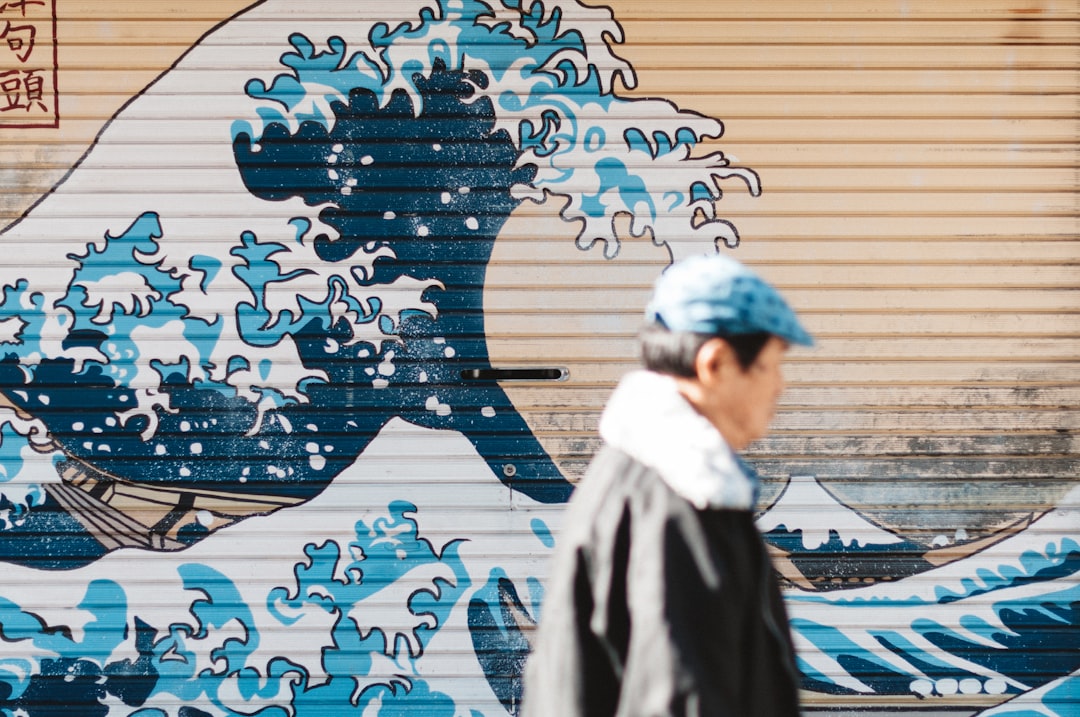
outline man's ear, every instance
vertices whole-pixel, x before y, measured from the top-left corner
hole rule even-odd
[[[736,364],[736,356],[730,344],[718,337],[706,341],[698,351],[695,361],[695,368],[699,382],[706,386],[711,386],[721,382],[726,378],[728,373]]]

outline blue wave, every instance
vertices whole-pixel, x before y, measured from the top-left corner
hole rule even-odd
[[[1048,685],[1080,669],[1080,543],[1073,537],[1072,512],[1066,507],[1047,514],[1028,529],[982,553],[899,582],[827,594],[792,594],[792,625],[799,644],[800,660],[807,689],[836,694],[879,694],[912,695],[931,700],[958,694],[1016,695]]]
[[[231,166],[190,175],[163,172],[137,195],[114,194],[105,202],[111,216],[128,218],[122,228],[91,219],[67,241],[53,240],[49,212],[63,212],[68,190],[122,143],[100,142],[64,184],[6,235],[14,241],[48,235],[54,252],[47,273],[10,269],[2,282],[0,388],[18,412],[32,415],[51,439],[51,464],[72,460],[97,470],[101,479],[310,499],[355,459],[391,417],[400,416],[420,426],[461,431],[499,476],[508,454],[517,460],[511,487],[543,502],[564,502],[572,489],[496,381],[483,377],[489,367],[482,302],[487,263],[498,232],[517,205],[554,195],[566,200],[562,218],[581,224],[580,247],[603,243],[606,257],[618,254],[615,216],[632,212],[635,235],[649,229],[671,256],[738,243],[735,228],[715,214],[721,182],[733,178],[759,192],[756,174],[730,165],[720,152],[694,158],[696,145],[723,132],[719,121],[677,109],[668,101],[618,98],[615,80],[633,85],[633,71],[607,44],[622,33],[608,10],[571,4],[446,2],[417,3],[417,18],[397,24],[343,16],[336,36],[294,14],[285,2],[263,2],[192,49],[187,60],[256,67],[246,81],[206,88],[223,105],[244,110],[214,129],[196,106],[183,108],[208,134],[197,141],[226,153]],[[11,560],[50,569],[97,560],[105,549],[87,541],[78,524],[62,517],[64,507],[50,494],[34,504],[0,486],[5,500],[25,511],[17,530],[0,532]],[[196,544],[212,531],[180,513],[156,529],[180,544]],[[276,57],[215,49],[245,45],[229,34],[240,26],[281,45]],[[208,183],[236,184],[219,216],[209,217],[195,199]],[[63,537],[65,561],[40,552],[34,538],[48,527]],[[169,101],[169,72],[125,111]],[[193,140],[172,136],[161,127],[153,159],[165,160]],[[123,138],[123,113],[102,136]],[[38,467],[38,482],[50,482],[52,465]]]
[[[418,709],[429,715],[455,715],[453,698],[430,690],[417,667],[428,645],[472,583],[452,541],[438,552],[419,534],[412,504],[398,502],[388,506],[388,514],[369,525],[360,520],[355,527],[355,540],[343,546],[335,542],[306,545],[304,561],[295,563],[293,584],[273,587],[265,595],[271,624],[260,624],[238,588],[237,579],[201,562],[180,564],[176,570],[185,590],[198,596],[189,603],[190,622],[154,625],[144,620],[119,581],[91,581],[77,607],[93,616],[77,636],[64,624],[50,624],[32,611],[0,597],[0,637],[17,647],[23,658],[0,657],[0,709],[6,716],[18,713],[36,717],[53,714],[55,704],[84,715],[108,715],[107,701],[117,699],[130,708],[147,707],[131,714],[166,714],[154,704],[216,705],[223,714],[295,715],[358,714],[373,706],[379,715],[395,715]],[[256,655],[263,633],[292,626],[311,611],[331,616],[331,645],[322,650],[320,674],[284,655],[260,664]],[[382,590],[435,566],[437,577],[410,592],[403,607],[413,622],[406,635],[378,627],[364,631],[356,618]],[[374,661],[391,661],[399,672],[398,685],[377,679],[362,685],[363,676],[375,674]],[[129,625],[135,625],[137,659],[119,656],[129,639]],[[292,709],[279,705],[284,694]],[[242,703],[254,711],[237,711]]]

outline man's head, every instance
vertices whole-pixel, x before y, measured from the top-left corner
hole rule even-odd
[[[674,376],[685,398],[715,426],[736,451],[765,434],[783,388],[782,361],[789,344],[812,345],[813,340],[778,292],[746,267],[719,254],[692,258],[674,265],[659,278],[646,312],[648,322],[642,333],[642,358],[646,368]]]

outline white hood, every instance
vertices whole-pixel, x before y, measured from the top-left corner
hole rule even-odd
[[[756,491],[755,481],[743,471],[735,455],[715,427],[694,409],[680,393],[673,378],[648,371],[636,371],[625,376],[609,400],[600,421],[600,435],[607,443],[623,451],[641,463],[656,470],[671,489],[699,508],[753,509]]]

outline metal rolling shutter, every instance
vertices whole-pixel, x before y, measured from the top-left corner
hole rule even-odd
[[[966,594],[972,613],[1046,608],[1058,617],[1012,624],[1011,672],[996,661],[981,666],[999,677],[973,679],[952,661],[965,645],[929,641],[925,665],[867,625],[867,611],[815,608],[852,599],[895,597],[884,584],[938,597],[882,615],[879,625],[906,636],[912,625],[956,619],[942,576],[963,583],[965,560],[984,554],[1023,564],[1022,550],[1072,545],[1071,552],[1047,556],[1041,579],[1072,591],[1080,521],[1067,492],[1077,486],[1080,335],[1077,88],[1080,77],[1080,6],[1063,0],[961,2],[956,0],[655,3],[621,0],[609,3],[626,39],[615,51],[635,69],[637,87],[617,91],[629,98],[660,98],[724,123],[726,131],[712,146],[761,177],[761,197],[730,181],[716,211],[738,229],[741,245],[729,251],[776,284],[805,318],[820,346],[791,353],[787,392],[773,430],[749,455],[763,475],[763,528],[772,528],[796,620],[827,621],[800,638],[819,658],[804,697],[809,711],[949,711],[966,716],[1065,679],[1077,616],[1067,601],[1028,596],[1017,607]],[[418,559],[429,572],[395,579],[372,567],[391,587],[362,605],[380,615],[436,584],[458,600],[413,682],[452,692],[459,708],[498,714],[510,708],[524,636],[512,632],[493,657],[473,642],[469,624],[499,619],[469,607],[473,597],[507,608],[510,622],[526,626],[535,615],[546,552],[560,524],[558,505],[540,505],[478,470],[473,446],[459,436],[394,422],[328,490],[310,503],[246,521],[182,552],[119,551],[71,573],[6,566],[20,586],[0,593],[52,627],[83,624],[77,604],[130,608],[129,627],[115,653],[74,650],[80,686],[133,666],[180,623],[229,654],[225,622],[198,633],[197,591],[234,603],[233,629],[247,610],[281,619],[260,648],[310,668],[363,645],[337,645],[319,596],[362,564],[333,557],[329,537],[354,550],[376,551],[362,531],[410,535],[409,511],[392,501],[413,500],[425,517],[409,550],[434,547]],[[618,257],[575,247],[576,226],[560,219],[557,199],[519,205],[501,230],[484,275],[483,308],[488,355],[495,369],[565,369],[563,381],[505,380],[501,386],[539,442],[568,476],[578,480],[597,445],[596,419],[615,381],[636,365],[634,340],[651,281],[669,260],[665,249],[631,236],[623,216]],[[9,227],[65,177],[111,117],[212,28],[249,4],[235,0],[185,3],[57,0],[59,126],[0,126],[0,225]],[[59,233],[78,230],[111,195],[136,192],[154,177],[116,165],[115,180],[84,196]],[[22,266],[48,262],[48,238],[19,234],[13,226],[0,266],[6,288]],[[166,518],[113,516],[105,515],[103,532],[130,546]],[[221,509],[221,495],[187,492],[184,515]],[[237,703],[262,706],[295,701],[283,676],[281,691]],[[118,482],[107,499],[146,507],[137,488]],[[100,692],[123,715],[135,709],[137,692]],[[54,495],[71,512],[94,491],[77,486]],[[203,171],[206,155],[194,144],[176,171]],[[294,4],[333,23],[335,2]],[[523,459],[509,442],[501,478],[510,480]],[[211,708],[204,695],[145,706]],[[403,627],[400,646],[414,653],[427,642]],[[399,5],[372,1],[371,13],[397,19]],[[10,643],[3,659],[28,658],[26,641]],[[817,635],[830,630],[859,645],[853,651]],[[1076,703],[1035,695],[1067,716]],[[845,542],[853,536],[880,541],[869,552]],[[87,478],[78,465],[66,465],[68,485]],[[172,533],[149,548],[178,548]],[[114,579],[129,592],[121,598],[107,589]],[[190,102],[206,102],[193,78]],[[236,593],[211,593],[230,580]],[[307,688],[322,688],[313,667]]]

